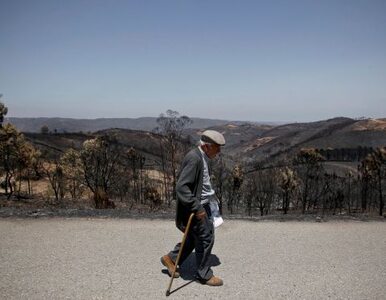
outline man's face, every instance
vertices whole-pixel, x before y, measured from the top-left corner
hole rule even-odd
[[[206,154],[210,159],[212,159],[221,151],[221,147],[219,145],[215,144],[207,144],[202,147],[202,148]]]

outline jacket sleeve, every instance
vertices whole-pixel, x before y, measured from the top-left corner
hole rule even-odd
[[[176,188],[176,192],[179,200],[186,208],[195,213],[204,209],[200,202],[199,198],[195,197],[194,193],[195,185],[197,182],[196,174],[200,174],[199,169],[199,163],[196,159],[190,158],[184,162],[177,183]]]

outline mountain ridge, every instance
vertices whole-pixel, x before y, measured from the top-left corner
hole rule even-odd
[[[117,128],[137,130],[150,131],[157,127],[157,117],[122,118],[106,118],[86,119],[47,117],[29,118],[7,117],[3,120],[7,123],[11,123],[17,127],[21,132],[40,132],[42,127],[46,124],[51,132],[95,132],[101,130],[112,128]],[[190,118],[193,122],[188,128],[201,129],[214,126],[223,125],[230,123],[241,124],[247,123],[256,124],[264,124],[258,122],[236,121],[216,119],[210,119],[194,117]],[[271,122],[271,124],[279,124],[277,123]]]
[[[206,129],[215,129],[224,135],[226,142],[222,152],[230,161],[249,164],[274,164],[289,158],[293,158],[302,148],[312,148],[324,150],[345,151],[349,149],[360,152],[360,148],[377,148],[386,146],[386,119],[364,119],[358,120],[347,118],[334,118],[325,120],[307,123],[296,123],[274,126],[232,122],[224,125],[220,124],[204,128],[189,128],[184,131],[185,140],[194,143],[199,140],[201,132]],[[138,150],[153,162],[160,161],[159,154],[162,152],[160,148],[160,135],[150,131],[119,128],[110,128],[89,133],[59,133],[55,134],[25,133],[28,139],[43,150],[46,146],[47,148],[63,150],[69,147],[81,148],[82,144],[86,139],[107,133],[115,135],[121,143],[128,147],[132,147]],[[186,143],[186,150],[191,147]]]

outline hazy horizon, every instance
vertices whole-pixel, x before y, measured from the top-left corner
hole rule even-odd
[[[196,116],[178,112],[180,116],[184,115],[190,118],[203,119],[219,120],[226,121],[245,122],[268,123],[279,123],[284,124],[288,123],[315,122],[320,121],[337,118],[365,119],[386,119],[386,114],[375,117],[362,115],[362,116],[333,115],[320,119],[321,118],[302,120],[295,120],[297,119],[289,120],[279,120],[275,121],[269,120],[259,120],[239,119],[235,119],[216,117]],[[152,118],[158,118],[161,114],[165,114],[167,110],[161,112],[157,115],[148,115],[120,117],[102,116],[104,117],[82,117],[60,116],[56,115],[50,116],[45,115],[39,116],[14,116],[9,110],[4,119],[13,118],[52,118],[75,119],[79,120],[83,119],[85,120],[108,119],[129,119]],[[10,110],[8,103],[4,98],[0,98],[0,102],[3,102]]]
[[[200,119],[218,121],[240,122],[265,124],[268,125],[283,125],[293,123],[309,123],[330,120],[328,119],[343,118],[348,118],[350,117],[344,116],[337,116],[330,118],[314,120],[306,121],[281,121],[259,120],[240,120],[234,119],[208,118],[186,115],[192,119]],[[85,120],[90,121],[94,120],[113,119],[131,119],[136,120],[134,119],[151,118],[156,118],[159,116],[152,116],[130,117],[112,117],[90,118],[83,118],[61,117],[49,117],[45,116],[37,117],[16,117],[7,115],[4,120],[7,121],[11,118],[20,119],[64,119]],[[376,118],[366,117],[350,118],[352,119],[386,119],[386,115],[385,117]]]
[[[9,109],[8,117],[37,117],[52,116],[78,119],[156,117],[170,108],[190,117],[257,122],[310,122],[342,116],[352,118],[386,118],[386,1],[379,0],[363,1],[355,0],[239,1],[216,0],[210,1],[183,1],[175,0],[155,1],[51,0],[21,1],[3,0],[0,4],[0,94],[5,95],[1,99]]]
[[[7,115],[5,118],[5,122],[6,120],[11,118],[22,119],[65,119],[84,120],[88,120],[109,119],[132,119],[153,118],[157,118],[160,116],[151,116],[129,117],[118,117],[116,118],[112,117],[90,118],[83,118],[61,117],[50,117],[46,116],[36,117],[16,117]],[[185,115],[192,119],[203,119],[234,122],[240,122],[270,124],[281,124],[288,123],[290,122],[280,121],[275,122],[273,121],[262,121],[240,120],[236,120],[216,118],[208,118],[193,116]]]

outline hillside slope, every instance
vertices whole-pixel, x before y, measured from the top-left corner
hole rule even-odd
[[[325,149],[330,148],[335,149],[340,148],[375,147],[386,146],[386,121],[381,119],[356,120],[348,118],[335,118],[333,119],[308,123],[297,123],[278,126],[264,132],[246,141],[231,146],[228,150],[229,154],[239,158],[246,162],[259,161],[274,161],[287,156],[292,156],[302,148],[307,148],[311,147]]]
[[[26,139],[39,149],[46,157],[57,158],[68,148],[73,148],[80,150],[84,141],[90,139],[108,134],[115,136],[119,144],[126,149],[133,148],[146,158],[146,165],[159,165],[161,160],[162,151],[161,146],[161,136],[150,132],[124,129],[109,129],[89,134],[81,133],[63,133],[51,134],[29,133],[25,133]],[[185,142],[181,141],[180,143],[181,147],[189,148],[189,145]]]
[[[287,157],[293,157],[302,148],[335,149],[348,148],[353,149],[359,147],[377,147],[386,146],[386,119],[376,119],[356,120],[348,118],[335,118],[332,119],[308,123],[296,123],[277,126],[235,123],[236,122],[208,127],[223,133],[227,142],[222,151],[230,160],[248,163],[262,162],[273,163]],[[62,133],[45,135],[34,133],[26,133],[29,140],[39,147],[60,152],[69,147],[80,148],[84,140],[103,134],[114,134],[120,143],[126,147],[133,147],[154,161],[160,161],[160,155],[162,151],[160,144],[161,136],[152,132],[124,129],[107,129],[88,134],[82,133]],[[185,132],[193,143],[199,141],[200,133],[205,129],[197,129],[189,128]],[[186,151],[192,146],[185,142],[183,146]]]
[[[88,119],[56,118],[9,118],[5,118],[5,123],[11,123],[17,127],[21,132],[31,132],[40,133],[42,126],[47,125],[50,131],[59,133],[68,132],[94,132],[111,128],[118,128],[135,130],[150,131],[157,127],[156,117],[126,118],[110,118]],[[190,118],[194,122],[188,127],[192,128],[201,129],[209,127],[228,124],[231,121],[199,118]]]

